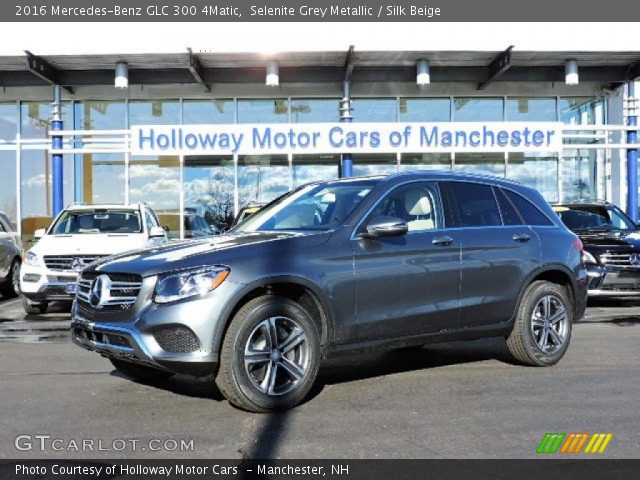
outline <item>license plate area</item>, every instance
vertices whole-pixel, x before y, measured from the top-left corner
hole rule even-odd
[[[68,294],[75,295],[77,287],[77,284],[75,283],[68,283],[66,286],[66,290]]]

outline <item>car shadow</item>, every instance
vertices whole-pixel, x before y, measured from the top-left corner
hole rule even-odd
[[[154,387],[187,397],[196,398],[209,399],[217,401],[224,401],[224,397],[215,384],[215,378],[212,374],[204,377],[196,377],[188,375],[177,374],[165,379],[157,379],[145,381],[130,378],[114,369],[110,373],[111,376],[128,380],[143,385]]]

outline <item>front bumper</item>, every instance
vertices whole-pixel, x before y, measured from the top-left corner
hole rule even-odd
[[[76,283],[78,274],[70,271],[55,271],[49,270],[45,267],[28,265],[23,263],[21,267],[20,279],[21,289],[24,296],[33,301],[43,302],[46,301],[70,301],[74,299],[74,294],[68,292],[67,287]]]
[[[183,373],[202,376],[217,372],[219,340],[215,332],[222,331],[218,327],[226,302],[242,285],[227,281],[222,283],[215,291],[204,297],[192,300],[160,305],[152,302],[152,296],[155,285],[155,278],[145,278],[138,298],[133,307],[124,311],[101,312],[88,310],[87,306],[77,301],[73,303],[71,329],[72,340],[75,344],[89,350],[94,351],[105,357],[116,358],[176,373]],[[175,329],[187,329],[197,341],[191,351],[167,351],[166,337],[160,337],[159,332],[165,333],[167,329],[171,332]]]
[[[588,293],[589,297],[640,297],[640,268],[629,268],[611,267],[589,264],[587,268],[589,278],[588,289]]]

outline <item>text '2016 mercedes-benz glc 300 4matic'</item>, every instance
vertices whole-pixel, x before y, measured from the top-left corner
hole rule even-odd
[[[580,240],[567,229],[539,193],[518,183],[492,177],[444,172],[412,172],[383,177],[355,178],[308,184],[280,197],[224,235],[149,248],[102,259],[85,269],[79,279],[71,332],[76,343],[109,358],[118,371],[141,380],[181,373],[200,375],[215,373],[217,386],[231,403],[248,411],[265,412],[289,408],[303,400],[315,380],[322,359],[339,354],[422,345],[438,341],[466,340],[503,336],[513,357],[525,365],[548,366],[556,364],[567,351],[574,321],[583,315],[586,304],[587,273]]]

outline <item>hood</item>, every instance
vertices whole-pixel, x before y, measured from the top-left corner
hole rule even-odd
[[[613,249],[630,250],[640,249],[640,231],[629,232],[619,231],[611,231],[609,232],[586,232],[577,234],[587,249],[591,248],[599,250]]]
[[[211,264],[212,259],[202,257],[213,253],[239,249],[250,245],[306,236],[302,234],[281,232],[256,232],[252,233],[225,234],[202,239],[174,242],[157,247],[128,252],[105,259],[97,262],[93,268],[99,271],[131,273],[136,273],[146,277],[169,271]]]
[[[81,234],[79,235],[46,235],[42,238],[33,246],[31,250],[41,256],[48,255],[110,255],[130,250],[142,248],[146,245],[147,238],[145,234]]]

